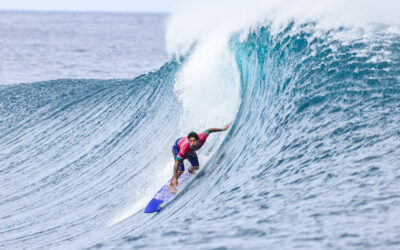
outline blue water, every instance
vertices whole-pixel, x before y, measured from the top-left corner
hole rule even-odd
[[[147,72],[162,65],[168,59],[165,50],[165,28],[166,14],[92,13],[56,12],[34,12],[0,11],[0,31],[1,35],[0,44],[0,84],[4,84],[50,80],[65,78],[103,79],[120,78],[130,78]]]
[[[340,26],[320,31],[315,22],[298,23],[294,20],[277,32],[271,30],[269,24],[261,25],[242,39],[235,33],[230,37],[229,46],[239,78],[240,91],[239,105],[230,130],[224,134],[212,134],[207,146],[201,150],[201,171],[185,190],[159,214],[143,214],[146,203],[172,174],[171,145],[182,133],[180,121],[200,103],[188,108],[176,88],[185,66],[190,64],[191,54],[166,60],[160,68],[158,59],[149,64],[156,69],[142,75],[129,78],[130,71],[113,77],[114,65],[107,60],[116,55],[110,52],[101,55],[105,73],[98,76],[91,71],[95,66],[85,56],[77,58],[76,64],[92,65],[79,70],[79,75],[69,75],[56,65],[49,65],[63,72],[58,78],[54,72],[40,71],[44,81],[37,81],[34,69],[13,78],[14,69],[2,70],[2,82],[19,84],[3,84],[0,88],[0,248],[11,249],[33,248],[44,249],[188,249],[400,249],[400,64],[400,35],[384,24],[378,24],[368,33],[361,33],[350,39],[339,38],[355,30]],[[142,50],[166,59],[165,43],[160,40],[155,51],[143,44]],[[133,43],[138,44],[155,31],[148,27]],[[28,13],[7,13],[15,18],[31,19]],[[65,13],[57,18],[70,20],[76,13]],[[131,17],[139,22],[150,17],[142,15]],[[166,16],[150,16],[162,24]],[[149,66],[139,66],[131,72],[141,72]],[[54,14],[40,13],[38,18],[49,18]],[[108,14],[97,14],[96,18],[108,20]],[[81,41],[79,45],[90,50],[91,45]],[[58,58],[49,46],[49,57]],[[13,50],[22,52],[20,45],[16,44]],[[126,53],[122,61],[136,54]],[[116,19],[123,19],[124,15],[114,14]],[[214,103],[210,103],[209,110],[217,108]],[[130,41],[131,35],[119,43]],[[129,27],[130,19],[122,22]],[[68,43],[68,38],[56,38]],[[222,117],[231,110],[220,112]],[[2,65],[10,62],[2,58]],[[201,125],[207,128],[216,124]]]

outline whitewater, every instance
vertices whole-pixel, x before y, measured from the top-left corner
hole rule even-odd
[[[169,16],[152,14],[0,13],[1,29],[6,36],[1,38],[0,115],[0,249],[295,249],[398,249],[400,245],[400,35],[399,5],[393,1],[311,1],[224,1],[196,4],[190,1],[181,1]],[[157,191],[172,175],[171,147],[177,138],[193,130],[198,132],[211,127],[222,127],[230,121],[232,125],[228,131],[211,135],[199,153],[200,171],[189,185],[160,213],[144,214],[143,209]],[[25,43],[13,43],[27,34],[35,35]],[[61,30],[54,20],[62,20],[65,24]],[[127,59],[118,63],[117,55]],[[28,53],[32,48],[42,53]],[[22,18],[28,26],[20,26]],[[50,41],[42,46],[40,40]]]

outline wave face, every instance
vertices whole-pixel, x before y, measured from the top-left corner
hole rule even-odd
[[[143,214],[140,210],[169,176],[172,166],[169,150],[174,140],[183,133],[181,117],[189,118],[198,103],[185,102],[182,96],[198,88],[182,88],[179,81],[189,79],[187,71],[195,51],[182,61],[172,59],[157,71],[129,80],[59,80],[32,84],[0,87],[1,204],[0,248],[20,248],[34,246],[38,248],[138,248],[251,249],[336,248],[355,249],[375,248],[395,249],[399,247],[400,157],[400,36],[388,25],[374,24],[369,31],[359,28],[338,27],[331,29],[319,29],[315,22],[298,22],[292,21],[277,32],[268,25],[262,25],[245,36],[234,35],[229,38],[229,64],[217,64],[218,69],[234,69],[230,74],[220,74],[223,81],[221,95],[228,99],[238,98],[225,84],[232,74],[240,87],[240,103],[233,125],[225,137],[216,134],[202,154],[208,156],[195,180],[162,213],[151,215]],[[201,110],[213,109],[217,104],[211,100],[201,105]],[[213,126],[212,120],[201,120],[202,126]],[[221,118],[231,117],[222,111]]]
[[[175,132],[181,107],[173,92],[173,80],[178,66],[177,62],[169,62],[156,72],[140,76],[132,80],[80,80],[68,79],[34,83],[4,86],[0,87],[0,111],[1,119],[0,128],[1,196],[0,207],[1,213],[0,240],[0,248],[20,249],[25,247],[44,248],[56,248],[81,238],[97,230],[102,230],[116,213],[147,190],[152,194],[157,190],[149,188],[160,174],[160,165],[167,161],[159,153],[158,147],[166,149],[170,147],[170,143],[179,135]]]

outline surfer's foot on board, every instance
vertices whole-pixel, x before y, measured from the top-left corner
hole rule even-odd
[[[199,169],[199,166],[192,166],[190,167],[189,167],[188,171],[190,172],[188,173],[194,174],[197,172],[195,171]]]
[[[172,194],[176,194],[177,192],[176,187],[170,184],[169,183],[169,187],[168,185],[170,191]]]

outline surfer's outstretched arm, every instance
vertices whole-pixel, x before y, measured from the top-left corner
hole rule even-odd
[[[211,133],[215,132],[219,132],[226,131],[228,129],[231,124],[230,122],[229,124],[228,124],[223,128],[212,128],[206,129]]]

